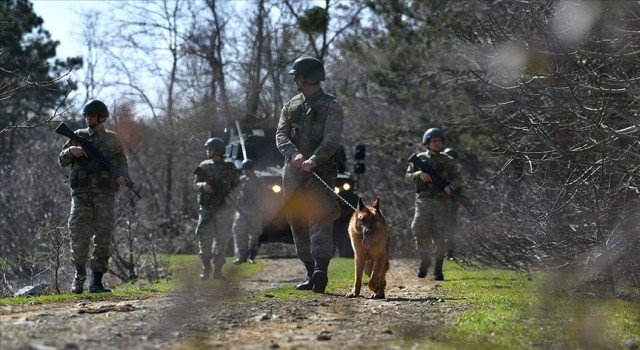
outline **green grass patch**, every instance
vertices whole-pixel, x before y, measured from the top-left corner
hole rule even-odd
[[[451,315],[447,321],[448,326],[442,329],[435,335],[436,343],[448,348],[503,349],[580,348],[608,349],[613,348],[625,348],[624,344],[640,342],[640,306],[637,302],[608,298],[597,298],[580,296],[564,291],[560,294],[556,288],[547,288],[545,283],[541,282],[546,274],[525,275],[515,272],[495,269],[477,270],[466,270],[448,263],[445,269],[447,281],[440,283],[435,296],[444,298],[447,304],[465,307],[466,311]]]
[[[333,258],[330,263],[329,268],[329,283],[326,290],[326,293],[342,295],[346,294],[346,291],[351,289],[353,285],[354,261],[350,258]],[[304,281],[304,275],[301,274],[299,281],[284,287],[262,291],[257,293],[257,297],[290,299],[301,298],[314,293],[311,291],[296,291],[293,285]],[[293,262],[302,266],[302,262],[295,260]]]

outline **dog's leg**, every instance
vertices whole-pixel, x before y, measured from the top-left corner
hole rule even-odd
[[[380,271],[379,278],[378,298],[380,299],[384,299],[385,297],[386,281],[386,274],[388,271],[390,266],[388,253],[386,253],[384,258],[382,262],[382,267]]]
[[[360,258],[356,256],[354,260],[355,275],[354,286],[352,290],[346,297],[351,298],[359,296],[361,288],[362,282],[362,276],[364,269],[365,263],[364,259]]]
[[[365,274],[369,277],[371,277],[372,272],[373,268],[373,260],[366,260],[364,271]]]
[[[386,282],[385,278],[388,267],[388,263],[387,254],[383,254],[375,259],[372,276],[368,284],[369,288],[373,293],[371,296],[372,299],[385,299],[385,292]]]

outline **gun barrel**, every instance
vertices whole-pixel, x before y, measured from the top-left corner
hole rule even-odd
[[[56,127],[55,132],[59,134],[60,134],[69,138],[73,138],[77,136],[65,123],[61,123]]]

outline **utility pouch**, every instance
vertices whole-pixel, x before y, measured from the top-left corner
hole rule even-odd
[[[89,187],[90,183],[89,173],[83,169],[71,169],[69,177],[70,185],[71,189],[74,189],[82,187]]]

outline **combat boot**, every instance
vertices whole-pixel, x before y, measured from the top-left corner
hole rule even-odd
[[[109,293],[112,291],[109,289],[105,288],[102,282],[103,273],[101,272],[92,272],[90,284],[89,289],[90,293]]]
[[[210,275],[212,271],[212,265],[210,260],[208,259],[202,259],[202,268],[201,272],[199,276],[201,280],[208,280]]]
[[[257,263],[256,262],[255,260],[257,255],[257,249],[252,248],[252,249],[249,250],[248,260],[247,258],[248,263],[253,264]]]
[[[428,257],[423,256],[422,258],[421,256],[421,260],[419,268],[417,272],[417,277],[420,278],[424,278],[426,277],[428,268],[430,264],[430,257],[426,256]]]
[[[450,250],[447,250],[446,256],[447,260],[452,261],[456,260],[456,259],[453,253],[453,250],[449,249]]]
[[[214,280],[220,280],[225,281],[229,280],[222,274],[222,268],[223,264],[219,263],[215,263],[217,264],[214,264],[213,276]]]
[[[442,270],[444,258],[440,256],[435,259],[434,274],[434,280],[438,281],[442,281],[444,280],[444,276]]]
[[[315,269],[311,278],[311,281],[313,285],[313,291],[316,293],[324,293],[328,282],[328,267],[330,259],[322,259],[318,258],[320,259],[315,259]]]
[[[83,265],[75,265],[76,270],[75,274],[74,279],[71,286],[71,292],[77,294],[81,294],[83,291],[83,287],[86,280],[87,275],[85,266]]]
[[[297,285],[296,286],[296,290],[312,290],[313,288],[313,284],[311,280],[314,272],[314,266],[315,268],[314,262],[310,261],[305,261],[303,262],[307,271],[307,277],[305,281]]]
[[[241,253],[238,258],[233,261],[232,264],[238,265],[243,263],[247,262],[247,253]]]

